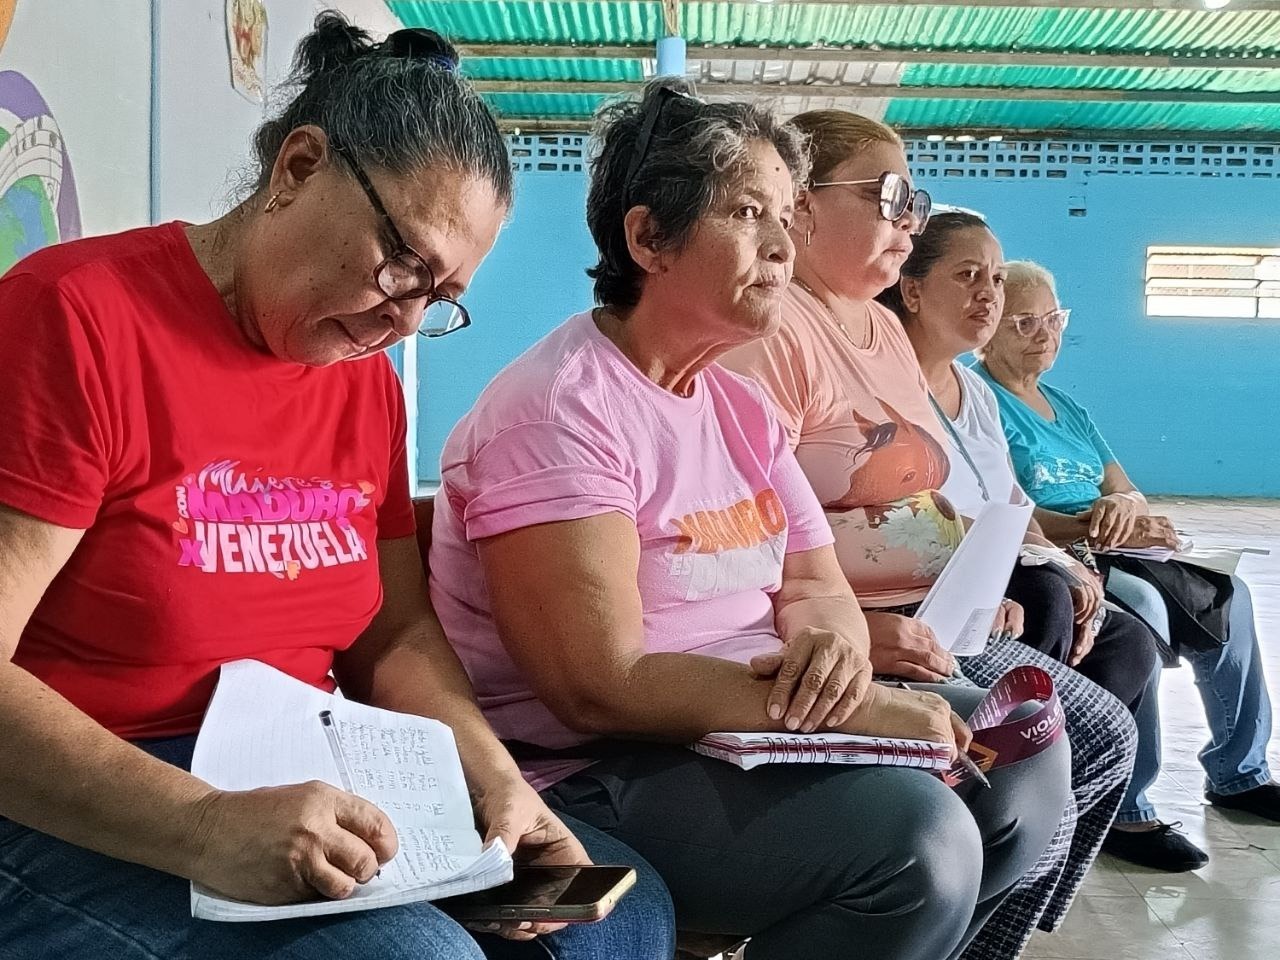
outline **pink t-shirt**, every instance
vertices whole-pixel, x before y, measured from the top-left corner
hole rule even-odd
[[[536,696],[501,644],[493,618],[475,541],[532,525],[618,512],[635,522],[642,547],[637,578],[643,606],[645,644],[648,652],[693,652],[743,661],[760,652],[778,649],[771,596],[780,586],[784,555],[831,544],[832,532],[759,385],[712,365],[696,376],[691,397],[679,397],[648,380],[596,327],[589,312],[570,318],[498,375],[450,435],[442,455],[442,488],[435,512],[430,562],[432,600],[447,634],[467,668],[484,712],[499,736],[559,749],[589,739],[563,725]],[[588,765],[576,760],[524,764],[527,777],[539,790]]]

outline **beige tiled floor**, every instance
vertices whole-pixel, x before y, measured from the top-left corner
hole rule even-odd
[[[1053,935],[1037,934],[1024,956],[1065,960],[1270,960],[1280,956],[1280,826],[1208,807],[1203,801],[1201,774],[1195,757],[1207,730],[1189,668],[1166,671],[1161,691],[1164,771],[1150,794],[1164,820],[1180,820],[1191,837],[1209,851],[1212,860],[1202,871],[1164,875],[1103,856],[1095,866],[1061,930]],[[1199,542],[1270,547],[1270,557],[1246,557],[1241,573],[1253,590],[1261,642],[1273,701],[1280,706],[1280,502],[1166,501],[1157,506]],[[1272,767],[1280,774],[1280,736],[1274,736],[1269,750]]]

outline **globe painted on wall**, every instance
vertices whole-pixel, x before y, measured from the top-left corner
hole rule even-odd
[[[45,101],[26,77],[14,71],[0,71],[0,273],[39,247],[81,236],[81,227],[77,195],[65,143]]]

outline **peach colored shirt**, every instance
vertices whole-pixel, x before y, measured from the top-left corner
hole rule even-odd
[[[783,298],[783,327],[776,335],[747,344],[722,358],[722,365],[758,380],[774,403],[791,445],[831,524],[842,568],[865,608],[888,607],[921,601],[963,536],[963,523],[950,503],[939,493],[950,472],[946,435],[928,399],[927,386],[910,343],[897,318],[879,303],[868,303],[871,335],[867,346],[853,343],[820,301],[794,283]]]

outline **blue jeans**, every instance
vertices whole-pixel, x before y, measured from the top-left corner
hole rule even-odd
[[[674,950],[674,921],[669,893],[653,869],[631,849],[597,830],[564,817],[595,862],[634,865],[638,883],[604,922],[570,926],[563,931],[528,943],[469,932],[429,903],[313,918],[255,923],[227,923],[195,920],[190,916],[189,883],[177,877],[104,856],[0,818],[0,954],[7,960],[33,960],[37,958],[137,960],[329,960],[346,957],[373,960],[610,960],[670,960]],[[171,762],[189,763],[193,737],[147,745],[147,749]]]
[[[1241,793],[1271,780],[1266,753],[1272,730],[1271,706],[1263,675],[1251,597],[1246,583],[1233,577],[1234,591],[1228,618],[1228,644],[1217,650],[1202,652],[1183,649],[1180,654],[1191,665],[1210,730],[1211,740],[1197,755],[1206,774],[1206,788],[1222,795]],[[1157,777],[1161,763],[1161,747],[1158,688],[1161,670],[1156,666],[1134,716],[1138,729],[1138,747],[1132,781],[1116,820],[1135,824],[1156,820],[1156,811],[1144,794]],[[1167,641],[1169,637],[1168,616],[1162,596],[1156,588],[1142,579],[1114,569],[1107,582],[1107,591],[1134,610]]]

